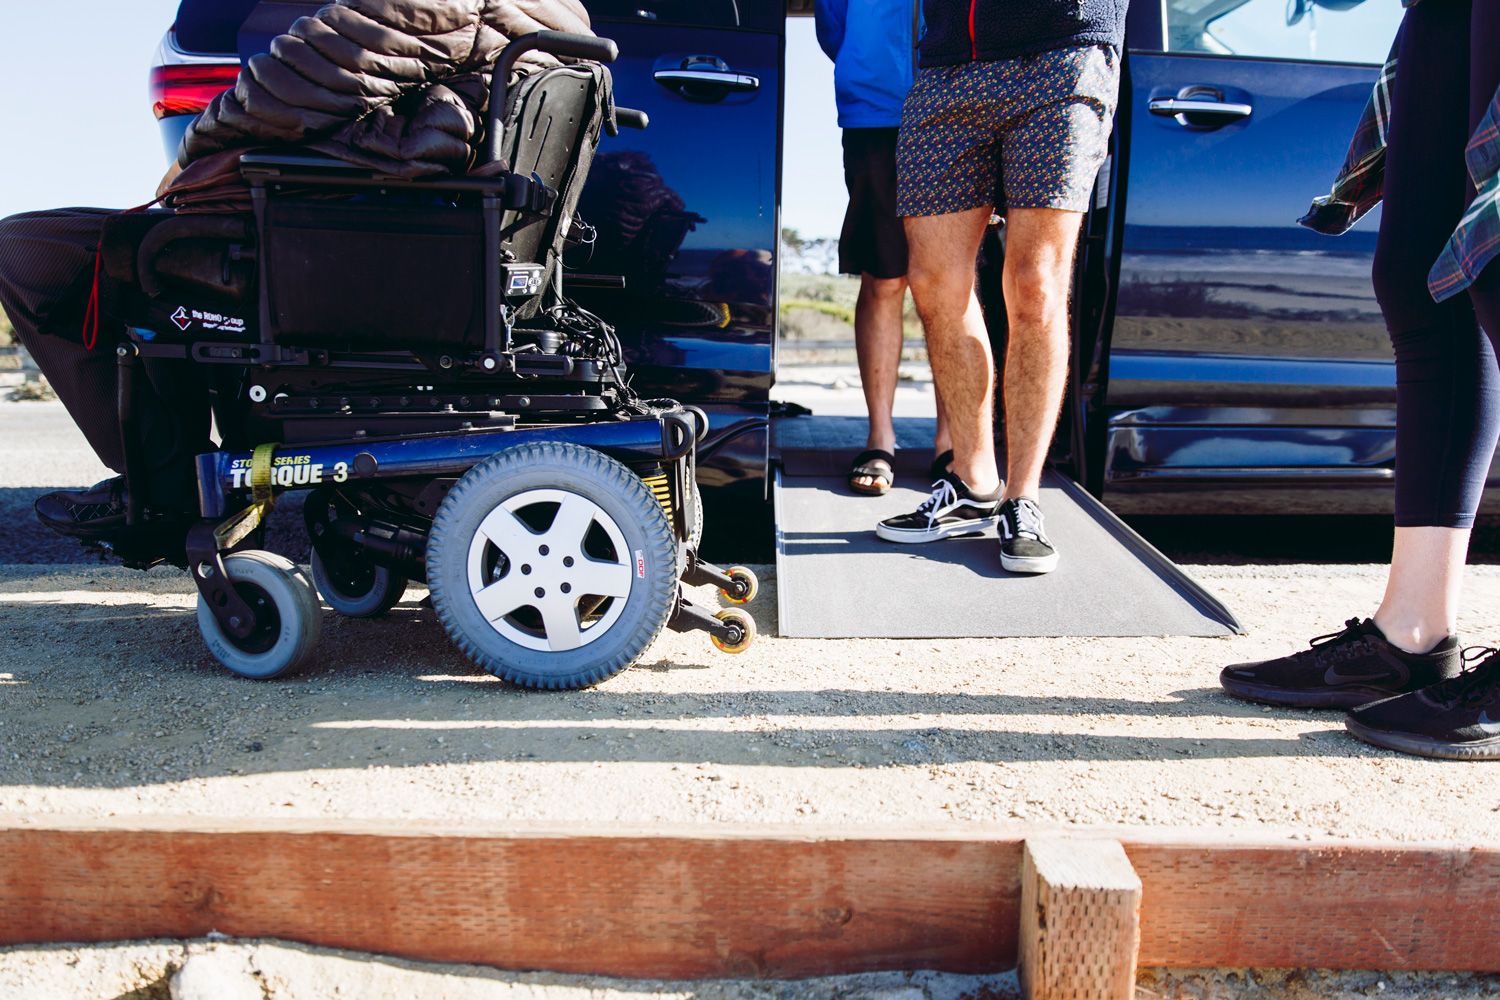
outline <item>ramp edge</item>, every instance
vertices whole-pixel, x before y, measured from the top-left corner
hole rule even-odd
[[[778,460],[774,465],[772,479],[773,514],[775,542],[775,561],[777,584],[777,623],[776,632],[778,637],[794,636],[788,625],[788,609],[786,597],[786,588],[781,586],[781,581],[785,578],[784,571],[786,555],[782,493],[784,469]]]
[[[1222,601],[1131,527],[1097,498],[1072,479],[1058,474],[1048,476],[1081,508],[1097,519],[1116,539],[1159,575],[1173,584],[1208,617],[1230,630],[1235,636],[1248,634],[1237,617]]]

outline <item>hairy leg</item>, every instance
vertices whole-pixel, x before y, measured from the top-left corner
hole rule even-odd
[[[1001,485],[995,459],[992,422],[994,363],[982,314],[974,289],[976,255],[991,209],[985,207],[946,215],[909,217],[905,220],[909,249],[909,280],[919,315],[923,322],[941,414],[946,417],[955,456],[952,469],[974,491],[989,494]]]
[[[941,392],[934,379],[934,402],[936,417],[936,428],[934,440],[934,455],[940,455],[953,447],[951,431],[949,427]]]
[[[1007,449],[1007,499],[1038,496],[1042,472],[1055,429],[1065,389],[1069,355],[1069,296],[1075,251],[1082,217],[1079,213],[1048,209],[1013,209],[1009,211],[1003,284],[1009,324],[1004,376]]]
[[[855,314],[855,335],[857,356],[869,420],[867,448],[894,452],[896,441],[892,416],[903,334],[902,315],[907,284],[905,278],[884,279],[865,273],[862,278]],[[854,483],[868,487],[874,485],[873,477],[857,477]]]

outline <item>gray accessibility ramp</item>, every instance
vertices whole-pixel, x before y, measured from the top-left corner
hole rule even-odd
[[[901,427],[897,438],[912,448],[899,456],[896,487],[884,497],[862,497],[848,490],[844,473],[857,447],[832,448],[856,427],[862,441],[863,422],[846,418],[799,417],[777,422],[776,440],[781,463],[775,484],[779,631],[782,636],[814,638],[932,638],[1061,636],[1222,636],[1242,632],[1231,611],[1075,483],[1049,472],[1040,501],[1062,560],[1056,572],[1042,576],[1013,576],[1000,567],[995,533],[922,545],[899,545],[878,540],[872,530],[879,519],[911,511],[925,496],[925,464],[931,460],[929,427]]]

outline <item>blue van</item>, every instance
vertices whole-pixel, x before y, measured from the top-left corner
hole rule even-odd
[[[1402,14],[1395,2],[1294,0],[1164,0],[1132,5],[1114,151],[1100,177],[1076,276],[1074,361],[1065,416],[1054,456],[1056,466],[1120,513],[1389,513],[1394,460],[1394,367],[1369,276],[1378,212],[1338,240],[1296,226],[1311,197],[1329,186]],[[579,212],[599,232],[594,245],[568,262],[578,275],[625,275],[624,288],[574,280],[572,291],[619,327],[639,389],[703,406],[713,427],[701,451],[700,480],[711,517],[729,514],[769,540],[779,227],[786,18],[811,14],[811,0],[585,0],[598,31],[619,41],[621,58],[613,68],[619,101],[650,113],[652,128],[615,138],[595,163]],[[153,68],[154,101],[166,146],[173,151],[190,117],[232,80],[239,64],[321,0],[184,0]],[[1003,316],[998,280],[983,280],[988,314]],[[1500,514],[1500,496],[1490,491],[1483,511]],[[986,260],[992,268],[1004,250],[998,236]]]

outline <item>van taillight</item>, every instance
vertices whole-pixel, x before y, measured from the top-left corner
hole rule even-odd
[[[217,95],[234,86],[240,69],[239,63],[211,64],[210,63],[156,66],[151,72],[150,85],[154,113],[157,119],[180,115],[201,113]]]

